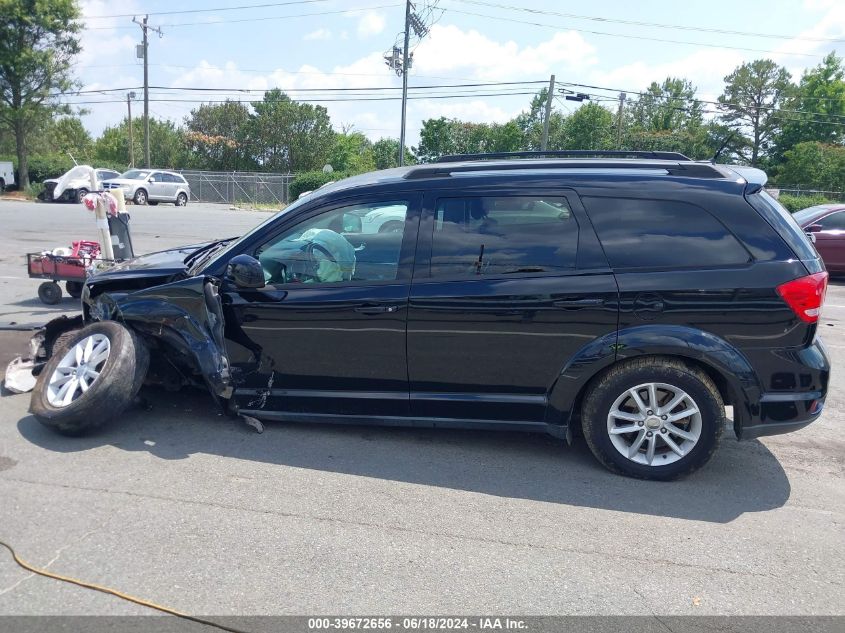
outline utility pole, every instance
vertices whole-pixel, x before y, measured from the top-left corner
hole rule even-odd
[[[617,150],[621,149],[622,145],[623,119],[624,105],[626,98],[626,93],[620,91],[619,96],[619,105],[617,117]]]
[[[541,146],[541,151],[546,151],[547,149],[549,133],[551,109],[555,86],[555,75],[551,75],[550,80],[545,108]]]
[[[159,28],[148,26],[148,15],[145,15],[142,21],[138,21],[136,17],[132,20],[141,27],[143,36],[142,43],[142,54],[144,65],[143,75],[144,79],[144,166],[150,169],[149,122],[149,92],[148,69],[148,29],[158,33],[161,38],[162,32]]]
[[[128,121],[129,156],[129,167],[134,167],[134,153],[133,132],[132,121],[131,100],[136,97],[135,91],[127,93]]]
[[[408,81],[409,59],[410,21],[411,11],[411,0],[406,0],[406,6],[404,32],[404,39],[402,69],[403,86],[402,91],[401,120],[399,151],[398,162],[399,166],[403,166],[404,162],[406,123],[407,93]]]
[[[421,39],[428,34],[429,28],[420,16],[413,12],[415,7],[410,0],[406,0],[405,22],[403,35],[404,41],[402,50],[395,43],[390,51],[384,55],[386,65],[403,77],[401,116],[401,124],[398,162],[400,166],[404,165],[404,159],[406,131],[406,114],[407,104],[408,74],[413,62],[413,55],[409,50],[411,29]]]

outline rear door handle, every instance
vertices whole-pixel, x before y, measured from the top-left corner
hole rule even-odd
[[[604,303],[604,299],[595,298],[584,298],[580,299],[563,299],[554,301],[553,306],[557,308],[581,308],[601,305]]]
[[[393,305],[362,305],[354,308],[355,312],[362,314],[372,315],[398,312],[399,306]]]

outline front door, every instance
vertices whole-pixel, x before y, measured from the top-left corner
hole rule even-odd
[[[580,350],[602,335],[613,335],[617,326],[617,286],[576,196],[571,192],[558,190],[538,193],[446,192],[426,199],[418,251],[430,254],[418,258],[411,290],[408,330],[408,348],[412,414],[416,416],[520,422],[537,422],[545,420],[550,393],[567,362]]]
[[[261,261],[267,285],[261,290],[239,290],[227,282],[223,291],[228,356],[232,365],[236,403],[243,410],[317,416],[405,416],[409,415],[406,344],[406,322],[411,267],[419,217],[419,201],[413,196],[404,195],[387,199],[350,199],[317,211],[293,225],[288,224],[248,253]],[[362,227],[386,211],[394,223],[389,231],[365,232]]]
[[[832,272],[845,272],[845,211],[838,211],[824,217],[815,223],[822,229],[814,233],[816,239],[815,246],[826,266]]]
[[[165,175],[159,172],[154,172],[149,178],[147,183],[148,193],[148,198],[152,200],[162,200],[166,198],[166,192],[167,184],[164,180]]]

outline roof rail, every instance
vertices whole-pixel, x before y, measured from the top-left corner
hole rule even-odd
[[[570,161],[550,160],[538,160],[527,163],[516,161],[490,162],[490,164],[474,163],[461,163],[455,164],[433,163],[411,167],[404,175],[405,179],[419,179],[451,176],[455,174],[464,173],[500,171],[549,170],[593,170],[597,169],[654,170],[662,170],[670,175],[700,178],[724,179],[726,174],[711,163],[692,161],[675,161],[655,160],[627,161],[621,160],[615,161],[575,160]]]
[[[521,158],[542,158],[546,157],[569,158],[630,158],[683,161],[692,161],[688,157],[678,152],[656,151],[599,150],[554,150],[550,151],[525,151],[443,155],[434,162],[439,163],[496,159]]]

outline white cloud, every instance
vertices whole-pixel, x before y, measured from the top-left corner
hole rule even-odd
[[[419,45],[414,54],[415,71],[421,74],[456,72],[479,79],[496,80],[508,80],[541,77],[552,72],[586,68],[596,63],[595,48],[575,31],[557,32],[549,39],[538,44],[520,47],[515,41],[497,42],[473,29],[465,31],[454,25],[435,25],[426,39]]]
[[[358,37],[363,39],[379,34],[385,29],[386,21],[385,17],[380,13],[373,11],[366,12],[358,18],[357,31]]]
[[[303,37],[304,40],[329,40],[332,36],[332,32],[328,29],[323,28],[319,28],[306,34]]]

